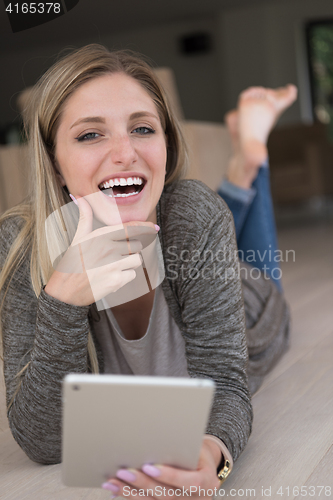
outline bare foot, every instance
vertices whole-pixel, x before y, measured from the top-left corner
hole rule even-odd
[[[297,96],[297,88],[293,85],[286,85],[288,86],[276,89],[266,89],[262,87],[252,87],[242,92],[239,98],[237,111],[234,110],[227,114],[225,118],[232,140],[234,152],[233,156],[230,161],[228,172],[228,177],[229,181],[244,188],[249,188],[256,177],[259,168],[267,158],[268,154],[266,145],[269,134],[280,116],[295,100]]]
[[[233,109],[226,114],[224,118],[226,124],[231,138],[234,151],[238,149],[239,149],[239,114],[237,109]]]

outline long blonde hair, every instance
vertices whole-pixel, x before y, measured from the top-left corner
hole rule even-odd
[[[26,133],[28,138],[29,152],[28,159],[31,172],[32,184],[31,192],[25,203],[7,211],[0,219],[0,226],[7,218],[20,217],[24,222],[11,248],[0,274],[0,290],[4,289],[3,299],[0,305],[0,318],[6,290],[15,271],[30,251],[30,269],[31,281],[34,292],[37,298],[43,287],[48,281],[53,271],[49,256],[45,232],[45,222],[48,216],[70,201],[67,190],[61,187],[57,178],[54,160],[55,139],[65,101],[85,82],[102,75],[121,72],[137,80],[152,98],[157,108],[161,122],[167,137],[168,149],[167,148],[166,185],[181,177],[186,164],[187,157],[185,145],[177,119],[171,109],[163,89],[150,66],[138,55],[128,51],[117,51],[111,52],[101,45],[92,44],[75,51],[56,62],[41,78],[34,87],[27,106],[23,114]],[[88,350],[91,372],[98,372],[98,361],[91,333],[89,333]],[[2,346],[1,321],[0,322],[0,347]],[[18,375],[22,374],[28,365]]]

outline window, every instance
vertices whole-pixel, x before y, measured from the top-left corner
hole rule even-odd
[[[311,85],[312,105],[315,118],[322,123],[329,124],[333,132],[333,19],[328,19],[330,20],[311,22],[306,25],[306,33],[308,53],[308,59]]]

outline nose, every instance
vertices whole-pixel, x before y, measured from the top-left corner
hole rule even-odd
[[[112,140],[110,152],[111,158],[113,163],[120,165],[129,166],[137,160],[137,155],[136,151],[131,142],[130,138],[126,135],[113,136]]]

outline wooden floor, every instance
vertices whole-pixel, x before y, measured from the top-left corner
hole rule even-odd
[[[232,475],[224,485],[225,497],[259,499],[268,497],[274,500],[297,498],[297,488],[302,489],[303,498],[333,498],[333,223],[319,223],[309,226],[288,227],[278,231],[281,250],[295,250],[295,262],[289,252],[289,262],[283,262],[283,282],[286,295],[291,307],[293,323],[290,349],[268,377],[253,399],[254,417],[253,431],[246,449],[236,463]],[[13,441],[3,416],[0,420],[0,496],[1,500],[57,500],[86,499],[96,500],[110,498],[110,493],[101,490],[67,488],[60,483],[60,466],[40,466],[31,462]]]
[[[263,385],[253,397],[254,417],[253,431],[246,449],[236,463],[232,476],[225,484],[226,494],[233,495],[232,489],[243,489],[245,498],[265,498],[261,491],[271,489],[272,500],[297,498],[297,487],[307,494],[304,498],[333,498],[333,224],[326,223],[296,228],[292,226],[279,231],[279,246],[284,251],[291,249],[295,250],[295,261],[284,262],[282,266],[285,293],[291,307],[293,325],[290,348],[276,367],[267,377]],[[331,496],[325,496],[325,490],[321,486],[330,486]],[[246,489],[255,489],[255,493],[246,495]],[[237,498],[242,498],[242,492],[238,492]]]

